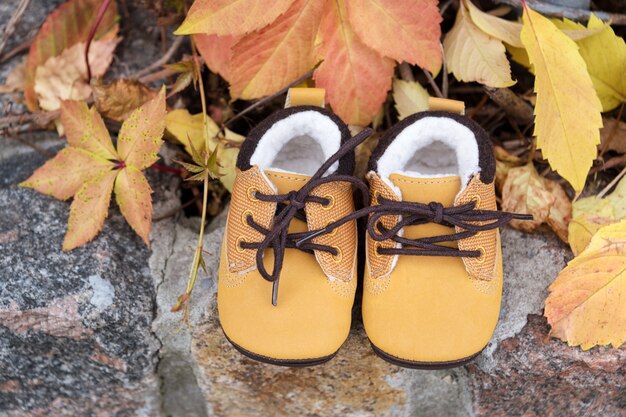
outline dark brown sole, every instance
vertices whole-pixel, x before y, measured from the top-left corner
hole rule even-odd
[[[470,362],[478,356],[484,349],[484,348],[472,355],[458,360],[442,362],[419,362],[398,358],[383,351],[377,347],[370,341],[371,347],[378,356],[387,362],[397,366],[414,369],[429,370],[447,369],[461,366]]]
[[[336,355],[338,351],[330,355],[318,358],[304,359],[277,359],[254,353],[238,345],[228,338],[228,336],[223,332],[225,337],[234,348],[246,357],[262,363],[286,367],[295,367],[297,368],[314,366],[322,364],[329,361]]]

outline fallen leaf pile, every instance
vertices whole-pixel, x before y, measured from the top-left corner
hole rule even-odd
[[[66,131],[68,146],[34,172],[32,176],[20,184],[64,201],[74,196],[71,206],[67,232],[63,244],[63,251],[69,251],[93,239],[100,231],[108,214],[109,201],[113,191],[122,214],[136,233],[149,245],[149,235],[152,218],[151,188],[141,171],[154,163],[158,158],[157,153],[161,147],[165,113],[165,93],[162,88],[158,96],[132,112],[122,125],[115,149],[102,119],[94,107],[90,108],[83,102],[71,101],[62,102],[61,118]]]
[[[269,3],[257,0],[196,0],[177,34],[203,34],[195,37],[196,43],[208,66],[231,82],[231,94],[233,98],[252,99],[272,94],[301,77],[321,62],[314,72],[315,85],[326,89],[328,101],[338,115],[351,124],[368,125],[379,111],[391,86],[395,62],[407,61],[437,74],[441,65],[440,18],[436,0],[280,0]]]
[[[554,181],[541,177],[531,163],[520,167],[510,168],[503,185],[502,196],[502,207],[503,211],[529,214],[533,214],[533,220],[514,220],[510,222],[511,226],[524,231],[530,232],[536,229],[540,224],[547,223],[564,242],[568,242],[568,233],[567,224],[571,216],[571,202],[560,185]]]
[[[621,346],[626,340],[626,310],[624,303],[626,296],[626,219],[618,223],[603,227],[594,235],[586,249],[570,262],[549,288],[550,293],[545,302],[545,314],[551,327],[551,334],[566,342],[571,346],[580,346],[584,351],[596,345],[611,345],[616,348]]]
[[[95,20],[100,0],[70,0],[62,4],[47,17],[30,48],[25,72],[24,93],[26,103],[30,111],[43,110],[57,110],[61,100],[70,99],[78,100],[87,98],[92,90],[86,82],[86,65],[84,61],[84,53],[89,31]],[[117,34],[119,30],[116,2],[114,0],[105,12],[90,48],[89,60],[93,75],[98,76],[104,74],[111,62],[115,47],[119,41]]]
[[[576,255],[583,251],[587,246],[593,235],[601,228],[607,225],[618,222],[623,219],[626,219],[626,180],[622,179],[611,194],[604,198],[599,198],[595,196],[579,199],[573,203],[573,217],[569,225],[569,242],[573,252]]]

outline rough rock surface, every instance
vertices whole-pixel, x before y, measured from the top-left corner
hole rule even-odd
[[[0,299],[0,409],[14,415],[155,415],[158,405],[158,385],[154,373],[158,343],[151,332],[155,289],[148,265],[149,251],[113,207],[101,235],[88,245],[65,254],[61,250],[69,205],[15,185],[45,161],[41,154],[31,151],[14,155],[0,163]]]

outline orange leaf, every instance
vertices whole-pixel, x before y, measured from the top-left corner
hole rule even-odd
[[[26,104],[31,111],[39,110],[37,99],[34,89],[35,74],[37,67],[44,64],[48,59],[59,55],[66,49],[80,42],[85,42],[97,13],[101,0],[69,0],[61,5],[47,16],[30,48],[26,69],[24,91]],[[95,40],[106,38],[111,39],[115,38],[118,30],[117,19],[117,3],[113,1],[106,11],[95,35]]]
[[[174,33],[180,35],[201,33],[219,35],[239,35],[251,32],[268,25],[289,8],[293,0],[274,0],[269,2],[254,0],[196,0],[190,9],[184,22]]]
[[[91,178],[85,182],[75,196],[71,206],[68,224],[68,229],[63,244],[63,251],[69,251],[93,239],[101,229],[108,214],[108,208],[114,181],[119,171],[109,171],[97,176]]]
[[[545,315],[552,328],[551,335],[567,342],[571,346],[580,346],[585,350],[597,345],[612,344],[616,349],[626,341],[626,311],[623,301],[626,297],[626,219],[622,221],[602,228],[594,235],[588,247],[569,263],[549,288],[550,293],[545,302]]]
[[[382,57],[363,43],[353,31],[347,19],[345,7],[343,0],[327,2],[320,28],[320,34],[322,42],[321,51],[324,60],[315,72],[314,76],[317,86],[325,88],[327,92],[327,98],[334,111],[348,123],[360,125],[367,125],[379,111],[391,86],[394,64],[391,59]],[[393,43],[393,38],[387,40]]]
[[[437,6],[438,0],[345,0],[348,18],[354,31],[365,44],[383,56],[418,65],[434,73],[438,72],[442,62],[442,51],[440,43],[441,31],[440,27],[441,17]]]
[[[313,47],[324,5],[324,0],[296,0],[288,10],[273,23],[257,32],[244,36],[233,48],[232,72],[231,83],[231,95],[236,98],[251,99],[270,94],[288,85],[303,75],[313,67],[316,62],[316,58]]]
[[[157,97],[147,102],[131,113],[129,117],[123,123],[119,133],[117,146],[120,159],[128,166],[133,166],[140,169],[146,168],[153,164],[158,158],[157,154],[163,142],[162,137],[165,124],[164,118],[166,113],[165,102],[165,90],[163,87]]]
[[[226,36],[206,35],[200,34],[192,36],[197,48],[206,64],[212,71],[220,74],[225,80],[231,80],[231,75],[230,64],[233,54],[232,48],[241,37],[224,35]]]
[[[64,101],[61,105],[61,118],[69,146],[81,149],[106,160],[115,160],[119,159],[116,151],[113,146],[110,136],[101,117],[98,113],[95,107],[89,108],[86,103],[79,101]]]
[[[62,149],[53,159],[48,161],[34,172],[32,176],[20,184],[20,186],[32,188],[44,194],[49,195],[60,200],[65,200],[71,197],[76,193],[86,180],[92,177],[100,175],[114,168],[114,163],[102,159],[96,158],[91,154],[81,149],[70,147]]]
[[[153,212],[151,197],[152,190],[148,182],[142,173],[137,169],[133,167],[126,167],[119,172],[115,182],[115,194],[118,205],[122,214],[133,229],[144,241],[149,246],[150,244],[149,237]]]

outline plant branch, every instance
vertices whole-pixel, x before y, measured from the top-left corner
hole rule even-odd
[[[129,78],[134,78],[138,79],[146,75],[168,63],[169,61],[183,43],[187,36],[177,36],[172,44],[168,50],[156,61],[147,67],[132,74]]]
[[[28,50],[34,41],[36,35],[32,36],[0,56],[0,63],[4,63],[6,61],[23,52],[24,51]]]
[[[301,77],[282,89],[271,95],[263,98],[259,100],[252,104],[224,123],[224,126],[228,126],[234,121],[240,118],[255,108],[274,99],[279,96],[285,93],[292,87],[300,84],[312,76],[313,69],[306,74]]]
[[[87,75],[87,83],[89,84],[91,80],[91,70],[89,62],[89,52],[91,44],[94,38],[100,24],[112,0],[103,0],[97,12],[96,18],[91,28],[87,38],[84,56],[85,61],[86,65]]]
[[[431,74],[427,71],[428,70],[422,69],[429,83],[433,89],[438,98],[442,98],[444,97],[441,91],[435,82]]]
[[[10,139],[18,141],[33,148],[35,150],[43,155],[48,158],[52,158],[54,155],[42,147],[23,138],[19,135],[11,133],[7,131],[3,131],[2,135]]]
[[[17,24],[22,17],[30,2],[30,0],[21,0],[15,10],[13,14],[5,26],[2,36],[0,39],[0,55],[1,55],[10,37],[15,30]]]
[[[610,21],[612,25],[626,25],[626,15],[622,14],[611,13],[566,7],[549,4],[544,1],[534,0],[526,0],[527,5],[532,9],[546,16],[566,18],[578,21],[588,21],[592,13],[597,17],[606,22]],[[506,4],[521,10],[521,4],[519,0],[495,0],[495,3]]]
[[[625,175],[626,175],[626,165],[617,176],[595,197],[600,198],[598,199],[603,198],[608,191],[614,186],[616,185],[621,178]]]

